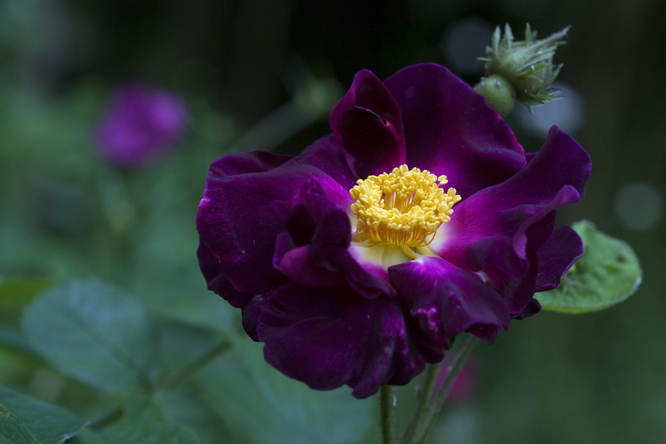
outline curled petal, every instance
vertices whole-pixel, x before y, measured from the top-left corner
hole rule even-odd
[[[520,276],[513,276],[505,272],[499,267],[485,267],[484,271],[490,282],[493,286],[505,299],[512,314],[518,313],[523,310],[533,297],[539,266],[537,256],[532,248],[528,246],[526,259],[524,261],[527,268],[526,272]]]
[[[566,225],[557,229],[546,243],[542,247],[537,250],[539,265],[539,270],[536,281],[536,291],[544,291],[551,290],[558,287],[561,279],[568,270],[583,253],[583,243],[578,234],[570,227]]]
[[[405,143],[403,135],[401,111],[394,99],[381,81],[371,71],[365,70],[357,73],[350,89],[334,108],[330,118],[330,125],[333,132],[341,141],[344,148],[344,154],[350,169],[355,173],[357,178],[364,178],[370,175],[377,175],[389,171],[405,162]]]
[[[420,64],[400,70],[384,82],[398,104],[402,113],[407,151],[406,160],[410,168],[426,169],[437,175],[446,175],[449,181],[448,186],[454,187],[461,196],[465,198],[482,189],[506,180],[525,166],[524,152],[510,129],[496,112],[486,103],[485,99],[447,69],[437,64]]]
[[[451,264],[440,258],[422,256],[415,260],[391,267],[389,273],[391,280],[411,317],[415,319],[424,335],[430,342],[434,349],[444,350],[449,348],[454,337],[465,331],[469,331],[490,342],[494,341],[501,328],[507,328],[510,320],[510,314],[506,303],[497,291],[478,277]]]
[[[312,181],[304,185],[294,198],[288,201],[273,201],[270,206],[287,229],[287,233],[279,234],[273,259],[273,267],[302,285],[318,287],[345,283],[353,288],[360,294],[372,299],[382,294],[395,295],[395,290],[391,287],[386,275],[377,276],[360,265],[351,255],[348,250],[352,232],[348,212],[334,205],[318,181]]]
[[[343,274],[332,271],[325,267],[316,264],[312,259],[311,246],[307,245],[296,247],[287,233],[281,233],[278,237],[276,245],[276,250],[273,262],[276,269],[301,285],[311,287],[338,287],[343,286],[346,282]]]
[[[261,315],[258,329],[259,339],[265,343],[264,353],[267,361],[288,376],[306,383],[313,389],[330,390],[346,384],[354,388],[352,394],[359,398],[365,398],[375,393],[382,384],[405,384],[423,370],[425,364],[409,336],[403,313],[397,299],[385,297],[368,300],[348,290],[338,289],[313,289],[290,283],[271,293],[270,298]]]
[[[227,156],[212,164],[197,216],[197,226],[201,242],[217,257],[228,281],[240,292],[255,294],[263,293],[278,287],[287,281],[286,277],[272,266],[277,235],[286,230],[280,219],[268,208],[274,200],[288,200],[296,196],[304,185],[316,181],[333,201],[341,199],[347,202],[349,198],[346,190],[320,170],[311,166],[288,162],[271,169],[267,169],[278,163],[275,156],[267,153],[249,153],[245,155]],[[264,162],[265,157],[274,162]],[[236,174],[230,172],[249,171]],[[284,156],[279,156],[282,162]]]
[[[521,320],[532,316],[540,311],[542,307],[538,300],[532,297],[524,309],[517,313],[512,314],[512,318],[516,320]]]

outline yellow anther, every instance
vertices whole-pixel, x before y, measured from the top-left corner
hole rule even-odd
[[[354,202],[351,206],[351,210],[358,218],[356,235],[359,241],[365,244],[379,243],[400,245],[404,252],[409,247],[423,247],[431,242],[441,224],[449,221],[453,205],[462,199],[452,187],[445,192],[440,187],[448,182],[446,176],[438,177],[426,170],[422,171],[417,168],[410,169],[404,164],[389,173],[384,173],[378,176],[370,176],[364,180],[358,180],[356,185],[349,191]]]

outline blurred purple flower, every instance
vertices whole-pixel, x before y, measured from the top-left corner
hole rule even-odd
[[[352,395],[361,398],[374,394],[382,384],[405,385],[429,363],[441,362],[455,335],[467,331],[492,343],[512,319],[528,317],[541,309],[533,293],[557,287],[562,276],[582,252],[581,238],[568,225],[555,230],[556,208],[580,200],[590,169],[590,158],[574,139],[553,126],[540,153],[526,156],[507,125],[472,88],[439,64],[422,64],[404,68],[383,82],[369,71],[358,72],[350,89],[331,112],[330,123],[333,134],[319,139],[296,158],[260,151],[227,155],[211,165],[196,222],[200,237],[199,262],[209,288],[243,311],[243,326],[252,339],[264,342],[264,358],[280,371],[317,389],[328,390],[346,384],[354,388]]]
[[[120,87],[114,94],[106,111],[97,127],[96,138],[102,155],[110,162],[120,167],[131,167],[144,165],[175,146],[182,136],[186,126],[187,113],[184,101],[178,96],[170,92],[156,89],[142,84],[132,83]]]
[[[477,371],[474,363],[470,361],[465,363],[450,388],[445,400],[451,404],[460,404],[466,402],[472,397],[477,384]],[[435,389],[435,393],[441,389],[450,371],[449,367],[453,361],[446,358],[438,374]]]

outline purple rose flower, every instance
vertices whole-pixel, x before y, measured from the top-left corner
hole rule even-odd
[[[129,84],[117,89],[104,115],[98,125],[96,136],[101,153],[109,162],[121,167],[140,166],[152,160],[173,147],[180,139],[185,129],[187,114],[183,100],[170,92],[158,90],[139,84]]]
[[[455,336],[467,331],[492,343],[512,319],[527,317],[541,309],[533,293],[557,287],[563,274],[582,253],[582,241],[569,226],[554,229],[556,208],[579,200],[590,171],[590,156],[569,136],[553,126],[540,153],[526,156],[508,126],[468,85],[440,65],[424,64],[405,68],[383,82],[369,71],[358,72],[349,91],[333,109],[329,122],[334,133],[317,141],[296,157],[260,152],[231,154],[212,163],[197,218],[200,241],[198,258],[209,288],[243,311],[243,327],[254,340],[264,342],[265,359],[280,371],[317,389],[326,390],[348,384],[357,398],[371,396],[383,384],[405,385],[429,363],[440,362]]]

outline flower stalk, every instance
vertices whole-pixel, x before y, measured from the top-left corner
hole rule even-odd
[[[399,444],[420,444],[424,442],[435,416],[441,409],[450,389],[471,353],[479,341],[478,338],[470,334],[462,346],[450,368],[446,378],[440,390],[435,392],[436,383],[441,364],[433,365],[428,368],[426,376],[426,384],[422,393],[417,410],[402,439]]]
[[[396,444],[396,398],[393,386],[387,385],[383,385],[380,390],[380,405],[381,417],[382,439],[382,444]]]
[[[191,362],[175,373],[163,379],[160,384],[160,387],[168,387],[176,384],[185,379],[207,365],[221,354],[227,351],[232,347],[232,343],[227,340],[223,340],[203,355]]]

